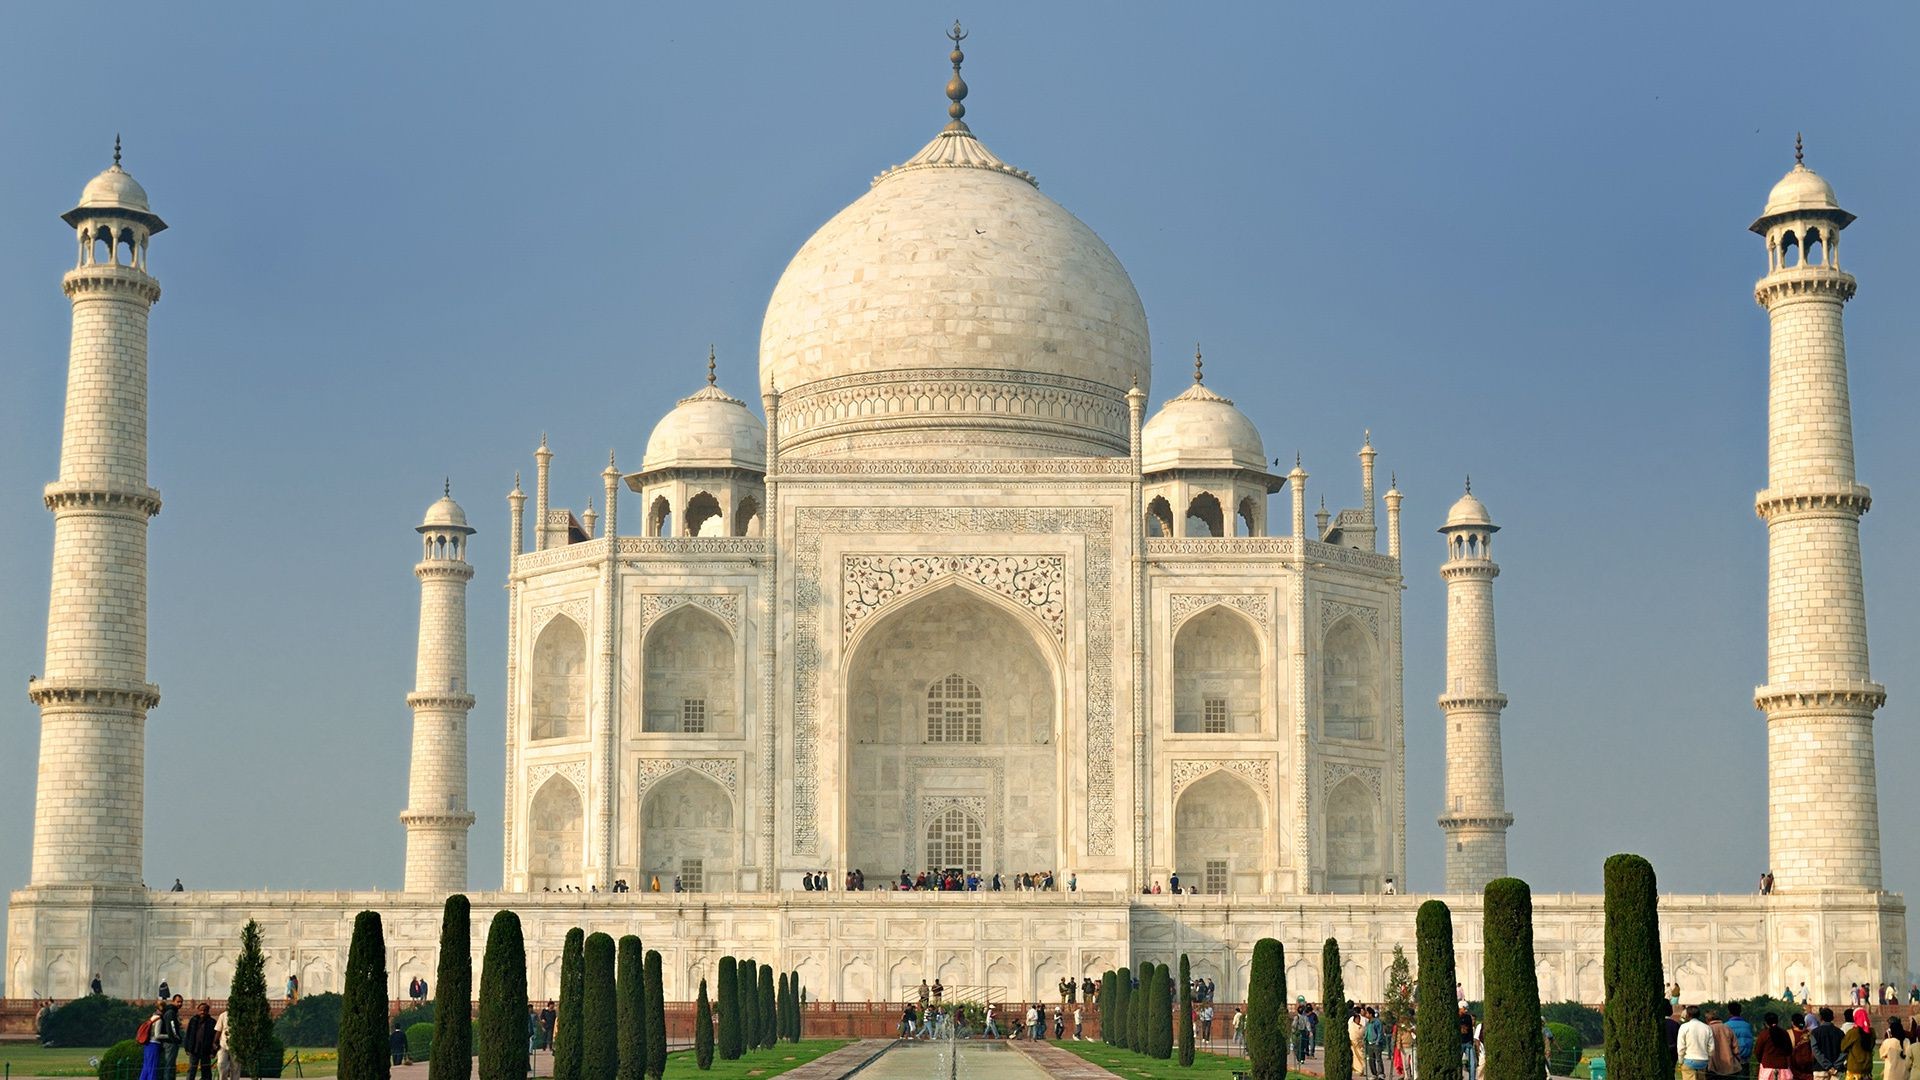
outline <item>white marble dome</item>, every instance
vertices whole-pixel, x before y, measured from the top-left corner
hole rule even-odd
[[[474,531],[470,526],[462,508],[451,497],[449,492],[429,506],[417,531],[437,530],[441,531],[454,530]]]
[[[1249,469],[1265,473],[1267,464],[1262,440],[1254,423],[1227,398],[1209,389],[1197,378],[1191,387],[1168,402],[1142,427],[1143,470],[1149,473],[1169,469]]]
[[[655,426],[647,441],[641,467],[642,473],[667,468],[738,468],[764,472],[766,467],[765,425],[742,402],[711,383],[696,393],[684,398]]]
[[[761,337],[761,387],[779,390],[781,454],[804,457],[871,452],[898,457],[1111,455],[1128,452],[1127,389],[1150,384],[1146,315],[1128,274],[1094,231],[1038,190],[1031,177],[996,158],[961,124],[956,123],[909,161],[877,177],[870,190],[820,228],[793,258],[771,294]]]
[[[1491,528],[1493,524],[1487,507],[1469,490],[1451,506],[1441,531],[1459,527],[1468,527]]]

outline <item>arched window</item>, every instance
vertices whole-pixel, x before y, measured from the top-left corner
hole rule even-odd
[[[983,834],[979,821],[958,808],[949,808],[931,819],[926,834],[926,866],[937,870],[956,869],[967,871],[983,870]]]
[[[644,651],[644,703],[643,730],[651,733],[731,734],[737,730],[736,708],[735,643],[725,623],[704,609],[688,603],[669,612],[647,630]]]
[[[1156,537],[1169,537],[1173,535],[1173,513],[1169,504],[1164,496],[1156,496],[1147,505],[1146,535]]]
[[[1263,508],[1260,502],[1253,496],[1247,496],[1240,501],[1236,515],[1236,535],[1246,537],[1260,536],[1264,534]]]
[[[1258,732],[1261,703],[1259,644],[1251,626],[1242,616],[1217,605],[1184,621],[1175,638],[1173,654],[1174,701],[1174,729],[1176,733],[1229,734]]]
[[[938,680],[929,686],[927,702],[927,741],[939,743],[981,743],[983,727],[983,700],[979,686],[964,676],[954,672]]]
[[[757,499],[752,496],[746,496],[740,501],[733,520],[733,536],[756,537],[761,535],[763,526],[761,508]]]
[[[1326,636],[1322,661],[1321,705],[1323,737],[1339,739],[1370,740],[1376,737],[1379,708],[1377,652],[1371,637],[1355,618],[1342,618]]]
[[[723,520],[721,506],[712,494],[702,491],[691,498],[687,504],[684,516],[684,526],[687,536],[714,536],[723,535]]]
[[[558,615],[541,631],[534,646],[530,694],[531,702],[530,737],[535,740],[581,737],[585,732],[586,695],[585,678],[585,639],[581,628],[570,618]]]
[[[671,536],[672,526],[672,514],[669,502],[664,495],[655,497],[650,507],[647,522],[647,535],[657,537]]]
[[[1375,801],[1366,786],[1358,778],[1350,777],[1340,782],[1328,795],[1324,817],[1326,824],[1327,890],[1336,893],[1370,893],[1378,891],[1382,875],[1382,847]]]
[[[584,850],[584,826],[583,803],[579,791],[565,778],[555,774],[542,785],[531,802],[529,816],[529,889],[536,892],[546,887],[580,884]]]
[[[1188,536],[1207,537],[1221,537],[1225,535],[1223,509],[1217,497],[1210,493],[1203,492],[1191,500],[1187,512],[1186,530]]]

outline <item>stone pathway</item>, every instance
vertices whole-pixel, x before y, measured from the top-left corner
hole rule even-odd
[[[1106,1078],[1121,1080],[1118,1076],[1074,1054],[1047,1043],[1021,1040],[1008,1044],[1025,1054],[1050,1076],[1067,1080],[1102,1080]]]
[[[850,1075],[893,1045],[896,1040],[886,1039],[869,1039],[855,1042],[780,1075],[783,1080],[837,1080]]]

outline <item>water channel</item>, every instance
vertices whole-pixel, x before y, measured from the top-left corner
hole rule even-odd
[[[912,1042],[898,1044],[856,1074],[859,1080],[1046,1080],[1048,1074],[1023,1053],[998,1041],[970,1041]]]

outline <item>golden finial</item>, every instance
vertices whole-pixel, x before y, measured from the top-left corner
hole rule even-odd
[[[965,57],[959,43],[969,35],[963,29],[958,19],[952,29],[944,35],[954,44],[949,57],[953,67],[953,74],[945,90],[950,102],[948,109],[950,120],[947,130],[964,131],[969,130],[963,119],[966,109],[962,103],[968,94],[968,88],[961,74],[961,67]]]
[[[707,382],[710,387],[716,385],[716,358],[714,345],[710,343]]]
[[[1196,385],[1203,384],[1203,358],[1200,345],[1197,341],[1194,356],[1194,381]]]
[[[119,133],[116,133],[114,148],[114,154],[113,163],[117,168],[121,163],[121,137]]]
[[[1803,143],[1801,133],[1796,131],[1795,153],[1796,165],[1802,165],[1804,161]],[[118,160],[116,155],[116,161]]]

